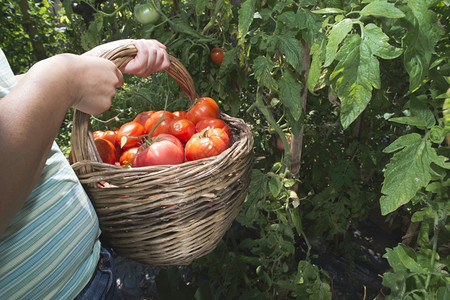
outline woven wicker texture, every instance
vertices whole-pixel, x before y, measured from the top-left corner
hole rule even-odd
[[[233,134],[232,146],[218,156],[171,166],[155,166],[136,168],[125,168],[102,163],[94,143],[90,122],[90,115],[75,110],[72,133],[72,166],[89,195],[98,215],[103,236],[119,255],[154,266],[185,265],[212,251],[228,229],[239,212],[247,193],[253,161],[253,138],[250,130],[243,120],[221,113],[221,118],[228,124]],[[174,78],[192,103],[197,97],[192,79],[182,64],[171,56],[171,67],[165,71]],[[133,45],[110,50],[102,55],[115,63],[119,68],[130,61],[137,53]]]

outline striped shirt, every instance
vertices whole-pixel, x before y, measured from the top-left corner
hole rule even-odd
[[[98,239],[100,232],[98,221],[94,209],[71,167],[55,142],[54,142],[39,180],[31,194],[20,211],[6,229],[0,236],[0,299],[73,299],[87,284],[95,271],[99,257],[100,243]],[[0,101],[13,87],[16,83],[14,76],[0,48]]]

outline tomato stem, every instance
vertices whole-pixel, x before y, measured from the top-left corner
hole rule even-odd
[[[152,129],[148,134],[146,139],[147,141],[147,145],[151,144],[151,136],[152,134],[156,129],[165,119],[167,108],[168,99],[168,95],[167,93],[164,106],[164,110],[163,117],[154,125]]]

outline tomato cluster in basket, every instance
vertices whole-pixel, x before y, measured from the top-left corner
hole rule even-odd
[[[141,167],[155,165],[173,165],[218,155],[227,149],[231,145],[232,134],[230,128],[220,117],[220,110],[215,100],[209,97],[202,97],[187,111],[145,111],[140,113],[130,122],[122,124],[118,130],[95,131],[93,135],[96,146],[101,158],[104,163],[114,164],[126,167]]]

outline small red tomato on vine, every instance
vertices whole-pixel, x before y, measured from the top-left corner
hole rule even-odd
[[[222,64],[225,53],[223,49],[219,47],[216,47],[212,49],[210,54],[213,61],[215,63],[220,66]]]

